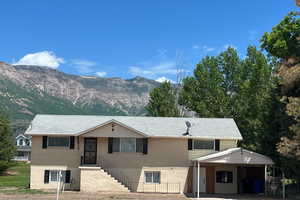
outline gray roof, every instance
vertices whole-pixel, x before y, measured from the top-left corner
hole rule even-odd
[[[99,116],[77,115],[36,115],[31,124],[26,132],[29,135],[79,135],[95,128],[113,121],[122,125],[124,125],[139,132],[148,137],[182,137],[203,138],[226,139],[234,139],[241,140],[242,137],[234,120],[230,118],[184,118],[162,117],[146,117],[124,116]],[[189,121],[192,125],[189,132],[191,136],[183,136],[183,134],[187,132],[186,121]]]

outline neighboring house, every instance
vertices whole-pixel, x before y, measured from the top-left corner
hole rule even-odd
[[[64,184],[67,189],[86,191],[122,191],[178,193],[226,193],[263,192],[266,166],[273,164],[272,160],[262,155],[237,147],[237,142],[243,139],[233,119],[199,118],[130,117],[122,116],[93,116],[59,115],[37,115],[25,134],[32,136],[32,153],[30,187],[34,189],[53,189],[57,187],[58,173],[62,171]]]
[[[20,134],[15,137],[16,150],[16,156],[14,158],[15,161],[30,161],[31,157],[31,136],[26,136],[24,134]]]

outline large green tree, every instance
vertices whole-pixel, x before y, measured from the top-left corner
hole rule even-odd
[[[15,151],[15,147],[14,145],[11,131],[9,121],[5,116],[0,114],[0,174],[2,173],[9,167],[11,159],[13,158]]]
[[[176,97],[176,91],[175,89],[170,82],[162,82],[159,87],[153,89],[150,93],[150,99],[148,104],[146,107],[146,109],[148,113],[148,115],[156,117],[178,117],[180,116],[180,112],[177,104]]]
[[[269,150],[277,164],[284,169],[289,178],[296,178],[300,181],[300,122],[300,65],[298,64],[300,60],[300,17],[295,13],[289,13],[280,23],[273,28],[271,32],[265,33],[261,41],[262,48],[268,52],[275,59],[279,60],[276,71],[277,75],[279,78],[278,86],[274,95],[276,100],[272,102],[275,106],[271,111],[274,117],[268,124],[270,125],[270,131],[265,133],[265,149]],[[277,143],[277,153],[275,149]]]
[[[300,19],[296,12],[291,12],[277,25],[273,28],[271,32],[266,32],[263,36],[261,40],[261,44],[262,48],[266,50],[270,54],[280,59],[285,59],[283,60],[288,61],[288,59],[292,59],[292,63],[300,61]]]
[[[254,47],[250,45],[245,59],[241,59],[235,49],[229,48],[217,56],[207,57],[201,60],[194,71],[194,76],[183,79],[183,88],[180,97],[180,103],[188,109],[196,112],[199,117],[233,117],[237,123],[244,138],[243,145],[256,150],[260,146],[257,142],[266,129],[265,121],[268,117],[268,112],[270,108],[271,94],[273,85],[272,68],[267,59],[263,54]]]

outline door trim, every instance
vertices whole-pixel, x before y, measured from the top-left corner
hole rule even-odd
[[[98,142],[97,138],[84,138],[84,164],[97,164],[97,142]],[[86,145],[87,139],[90,140],[94,140],[96,145],[96,146],[95,150],[96,148],[95,155],[95,159],[94,163],[86,163],[86,152],[95,152],[93,151],[86,151]]]

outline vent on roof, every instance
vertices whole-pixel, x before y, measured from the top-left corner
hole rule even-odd
[[[185,136],[190,136],[190,135],[189,131],[192,125],[191,124],[189,121],[186,121],[185,123],[187,127],[187,129],[186,133],[182,134]]]

